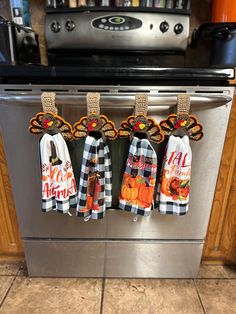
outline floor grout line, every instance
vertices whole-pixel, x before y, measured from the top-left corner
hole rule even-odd
[[[195,281],[196,280],[193,280],[196,291],[201,305],[204,312],[204,314],[207,314],[207,312],[204,305],[199,292],[197,285]]]
[[[228,279],[232,280],[236,280],[235,276],[234,278],[226,277],[222,278],[218,277],[209,277],[211,278],[207,277],[204,277],[200,278],[195,278],[198,280],[228,280]]]
[[[0,277],[10,277],[17,276],[18,272],[17,270],[17,273],[13,274],[0,274]]]
[[[107,279],[103,278],[102,287],[101,301],[100,308],[100,314],[103,314],[103,304],[104,298],[105,284],[105,280]]]
[[[14,283],[17,277],[17,275],[16,273],[10,285],[5,294],[5,295],[2,300],[0,304],[0,308],[1,308],[5,301]]]

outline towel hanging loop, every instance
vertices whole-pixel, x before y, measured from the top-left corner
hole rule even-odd
[[[100,115],[100,93],[96,92],[89,92],[86,97],[87,103],[87,113],[88,115],[93,114]]]
[[[171,114],[167,119],[160,121],[160,126],[165,136],[175,135],[174,136],[182,137],[186,135],[191,139],[195,141],[199,141],[203,137],[202,126],[194,115],[189,115],[190,107],[190,94],[179,94],[177,97],[177,114]]]
[[[190,99],[190,95],[188,94],[181,94],[177,95],[177,125],[179,122],[180,126],[181,126],[181,123],[184,124],[188,125],[190,117],[189,118],[190,104],[191,104]],[[172,133],[172,135],[180,137],[182,137],[186,135],[189,136],[187,129],[185,127],[178,127],[180,128],[176,128]]]
[[[191,102],[190,99],[190,95],[188,94],[181,94],[177,95],[177,115],[184,115],[188,116],[189,114]]]
[[[52,112],[50,113],[58,114],[58,109],[57,109],[55,101],[56,97],[56,93],[54,92],[43,92],[41,95],[41,101],[43,109],[44,112],[47,113]]]
[[[145,93],[137,93],[135,97],[135,116],[139,115],[143,115],[145,116],[147,115],[148,105],[148,95]]]

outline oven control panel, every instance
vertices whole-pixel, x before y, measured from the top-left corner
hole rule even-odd
[[[136,18],[130,17],[131,16],[114,15],[110,15],[112,16],[101,17],[94,19],[92,23],[93,27],[103,30],[108,31],[125,31],[137,29],[141,27],[142,25],[142,21]]]
[[[49,50],[63,49],[84,50],[107,50],[152,51],[184,51],[188,45],[189,27],[189,15],[161,13],[157,12],[152,13],[148,12],[120,12],[120,15],[116,12],[90,11],[82,12],[52,13],[46,14],[46,22],[45,26],[47,46]]]

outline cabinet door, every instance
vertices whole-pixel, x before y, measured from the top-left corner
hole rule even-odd
[[[2,137],[0,132],[0,218],[1,216],[0,223],[0,235],[1,233],[0,242],[0,255],[22,255],[23,252],[16,215],[11,186],[9,178],[7,164],[3,147]]]
[[[232,264],[230,263],[236,264],[236,253],[235,249],[236,243],[236,213],[235,209],[236,203],[236,95],[235,95],[231,111],[225,143],[220,167],[211,215],[205,246],[203,258],[206,261],[217,261]]]

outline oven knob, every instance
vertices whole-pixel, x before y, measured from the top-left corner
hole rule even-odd
[[[65,26],[67,30],[67,31],[71,32],[75,27],[75,23],[71,20],[67,20],[66,24],[65,25]]]
[[[183,29],[183,25],[180,23],[176,24],[174,27],[174,31],[177,35],[182,33]]]
[[[60,24],[58,24],[60,23],[54,20],[51,24],[51,30],[55,33],[59,32],[61,28]]]
[[[160,27],[161,32],[163,33],[167,32],[169,28],[169,24],[165,21],[161,23],[159,29]]]

